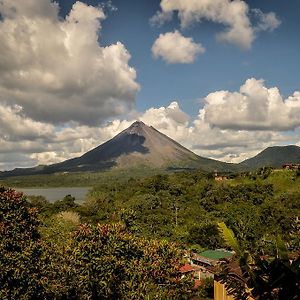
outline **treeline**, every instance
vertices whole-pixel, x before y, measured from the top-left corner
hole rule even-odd
[[[224,244],[217,230],[217,222],[224,222],[233,230],[237,238],[243,247],[252,251],[256,249],[265,253],[273,252],[275,239],[279,234],[284,241],[288,243],[291,250],[299,247],[300,186],[299,178],[292,171],[272,173],[267,170],[260,170],[256,173],[244,174],[233,179],[217,182],[212,178],[200,172],[186,172],[167,175],[156,175],[141,179],[130,179],[124,183],[115,182],[100,184],[93,189],[84,205],[77,209],[84,220],[96,223],[106,223],[120,221],[124,222],[130,230],[141,236],[169,240],[183,243],[196,250],[222,248]]]
[[[30,175],[26,176],[20,176],[4,177],[4,174],[0,174],[0,186],[29,188],[34,187],[45,187],[43,188],[52,187],[91,187],[95,185],[99,182],[104,182],[108,183],[115,180],[125,182],[131,177],[139,178],[165,172],[163,170],[147,168],[138,168],[114,170],[99,172],[68,172],[49,174]]]
[[[265,168],[258,171],[237,176],[232,179],[216,182],[211,176],[198,171],[151,176],[144,178],[131,178],[120,182],[114,181],[101,183],[93,188],[84,204],[80,206],[75,203],[75,199],[70,194],[63,199],[52,204],[41,197],[30,197],[31,204],[38,208],[46,223],[51,220],[51,216],[63,211],[76,211],[83,221],[93,224],[123,222],[131,232],[142,237],[160,239],[165,239],[187,245],[192,249],[196,250],[221,248],[225,246],[217,230],[217,223],[224,222],[232,229],[242,246],[252,251],[257,249],[265,254],[274,251],[274,243],[278,235],[288,244],[291,250],[299,248],[300,184],[300,179],[295,172],[289,171],[272,172],[272,169]]]

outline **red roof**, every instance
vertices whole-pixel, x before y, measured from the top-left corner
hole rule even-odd
[[[186,264],[181,267],[180,267],[179,271],[182,273],[186,273],[191,272],[195,270],[190,264],[186,263]]]
[[[200,286],[201,282],[201,280],[197,279],[196,278],[194,288],[196,289]]]

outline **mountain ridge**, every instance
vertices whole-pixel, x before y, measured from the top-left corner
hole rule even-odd
[[[41,165],[31,168],[17,168],[13,170],[0,172],[0,178],[15,176],[20,176],[72,172],[103,171],[114,169],[136,168],[140,167],[168,169],[200,169],[211,172],[216,170],[219,172],[226,172],[245,171],[257,169],[264,166],[279,167],[287,163],[300,163],[300,147],[293,145],[268,147],[255,156],[237,164],[232,164],[208,158],[202,157],[196,154],[153,127],[145,124],[141,121],[135,121],[133,124],[109,140],[101,144],[78,157],[69,159],[62,162],[50,165],[41,166]]]
[[[287,164],[300,163],[300,147],[293,145],[287,145],[285,146],[272,146],[265,149],[252,158],[247,159],[242,162],[238,164],[238,167],[246,170],[257,169],[265,166],[269,166],[277,168],[283,166],[281,165]]]

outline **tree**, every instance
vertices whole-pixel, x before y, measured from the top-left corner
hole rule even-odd
[[[65,247],[65,251],[59,260],[56,255],[54,264],[48,266],[49,285],[47,289],[53,298],[60,298],[69,299],[76,295],[77,299],[144,299],[148,297],[152,299],[185,299],[193,295],[193,280],[188,277],[182,279],[179,270],[181,264],[182,254],[176,245],[162,241],[152,241],[132,235],[123,224],[108,225],[104,224],[96,226],[81,224],[73,237]]]
[[[207,223],[209,224],[204,224],[201,226],[196,225],[192,226],[189,230],[189,234],[187,239],[190,244],[197,244],[199,245],[203,248],[207,248],[212,249],[221,248],[223,245],[223,241],[219,234],[219,232],[216,224],[212,223]]]
[[[11,189],[1,187],[0,190],[0,277],[0,299],[31,299],[34,295],[37,299],[42,292],[42,288],[40,281],[41,276],[39,271],[40,253],[41,255],[40,237],[38,231],[37,209],[31,208],[23,195]]]
[[[236,239],[232,231],[223,223],[219,223],[219,229],[227,245],[236,251],[237,257],[242,274],[233,273],[229,265],[224,264],[222,272],[219,274],[219,278],[226,284],[228,291],[238,299],[246,299],[250,296],[263,300],[267,300],[272,299],[276,300],[295,299],[299,299],[300,291],[300,257],[298,252],[294,258],[289,258],[287,248],[280,238],[277,239],[276,245],[277,251],[273,257],[268,258],[252,254],[242,249]]]
[[[57,201],[54,203],[54,207],[55,207],[57,211],[64,211],[72,209],[74,209],[79,206],[75,203],[75,197],[74,197],[71,195],[67,195],[61,200]]]

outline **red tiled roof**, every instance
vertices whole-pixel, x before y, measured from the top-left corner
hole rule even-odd
[[[186,264],[181,267],[180,267],[179,271],[182,273],[186,273],[191,272],[195,270],[190,264],[186,263]]]

